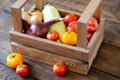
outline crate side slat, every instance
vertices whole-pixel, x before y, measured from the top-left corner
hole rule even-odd
[[[87,31],[88,23],[92,16],[96,16],[99,21],[100,19],[101,13],[98,12],[101,12],[101,8],[98,8],[102,6],[100,6],[101,4],[101,0],[91,0],[88,5],[86,9],[85,9],[81,15],[81,16],[78,20],[77,31],[78,35],[77,40],[77,47],[87,48],[87,46],[88,42],[86,37],[87,35]]]
[[[18,52],[22,53],[22,54],[30,59],[31,59],[37,62],[41,62],[52,66],[56,63],[60,61],[65,63],[67,66],[68,70],[79,73],[83,74],[87,74],[88,70],[88,63],[86,63],[79,61],[64,57],[53,54],[43,51],[38,50],[33,48],[27,47],[13,42],[11,43],[12,49],[14,52]]]
[[[81,21],[85,23],[88,23],[89,20],[90,20],[91,17],[94,16],[94,13],[95,15],[100,16],[99,12],[101,12],[101,10],[97,10],[97,9],[101,9],[101,8],[99,8],[102,2],[102,0],[91,0],[86,8],[81,15],[80,19],[78,20],[80,23]],[[99,17],[100,18],[100,17]],[[99,20],[100,20],[100,19]]]
[[[89,60],[89,69],[90,67],[91,66],[93,61],[97,54],[97,52],[102,42],[104,33],[104,21],[105,20],[101,19],[99,26],[95,33],[93,35],[92,40],[91,38],[89,45],[88,43],[87,49],[88,47],[90,51]]]
[[[35,0],[35,2],[36,8],[40,10],[41,12],[43,8],[43,0]]]
[[[90,68],[93,62],[93,61],[95,58],[97,54],[99,48],[103,39],[103,33],[102,33],[99,39],[97,44],[95,46],[97,47],[95,47],[93,52],[90,53],[91,55],[89,59],[89,67],[87,68]]]
[[[19,10],[29,1],[27,0],[17,0],[11,7],[16,9],[20,9]]]
[[[19,10],[14,9],[16,8],[11,8],[12,13],[11,11],[12,16],[12,20],[14,28],[15,31],[22,32],[23,28],[22,28],[21,15],[21,11]]]
[[[77,27],[77,34],[78,32],[77,37],[77,47],[81,47],[86,49],[87,45],[88,42],[86,37],[87,35],[87,24],[83,22],[78,22]]]
[[[100,5],[99,3],[98,7],[93,15],[97,20],[99,24],[100,23],[101,17],[102,8],[103,0],[101,0]]]
[[[29,1],[27,0],[17,0],[11,7],[12,20],[14,29],[15,31],[22,32],[23,28],[22,27],[21,14],[21,8]]]
[[[75,15],[79,18],[81,14],[81,13],[76,12],[63,9],[57,8],[57,9],[62,17],[66,16],[67,14],[71,13]]]
[[[10,37],[11,41],[15,42],[28,46],[38,49],[45,51],[46,51],[56,54],[67,57],[78,60],[82,60],[83,61],[88,62],[89,50],[77,47],[64,44],[48,40],[37,37],[32,36],[25,34],[14,31],[11,30],[10,33]]]

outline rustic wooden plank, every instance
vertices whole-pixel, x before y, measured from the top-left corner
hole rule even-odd
[[[64,9],[72,11],[76,11],[77,12],[82,13],[84,9],[85,9],[88,4],[90,0],[75,0],[71,2],[71,0],[44,0],[44,4],[49,3],[55,6],[55,7]],[[115,1],[111,0],[103,0],[103,6],[102,10],[103,8],[102,15],[104,18],[112,19],[114,21],[120,21],[120,10],[119,6],[120,4],[120,0],[113,0]],[[11,4],[12,4],[17,0],[9,0],[11,1],[7,0],[3,0],[5,1],[1,0],[0,2],[1,4],[0,8],[2,8],[6,9],[10,11],[9,6],[10,8]],[[70,5],[75,5],[74,7]],[[68,3],[69,5],[67,5]]]
[[[83,63],[85,62],[75,60],[68,58],[60,56],[53,54],[43,51],[42,51],[32,48],[22,45],[18,44],[14,42],[11,43],[12,49],[13,52],[17,52],[21,53],[25,56],[31,59],[32,60],[36,61],[37,62],[41,62],[52,66],[56,63],[60,61],[60,62],[64,62],[67,66],[68,70],[79,73],[83,74],[87,74],[88,70],[88,65],[89,67],[88,63]]]
[[[0,35],[1,33],[0,38],[0,53],[4,55],[5,52],[6,54],[10,53],[11,49],[10,48],[10,44],[8,32],[7,34],[5,31],[1,31],[0,29]],[[0,56],[1,58],[2,56],[3,55]]]
[[[109,66],[110,68],[107,73],[111,73],[113,70],[112,66],[109,64],[114,64],[114,67],[117,63],[117,67],[118,71],[116,70],[115,69],[113,74],[119,71],[119,68],[118,63],[120,63],[117,59],[119,59],[118,53],[119,53],[119,36],[118,33],[112,33],[113,37],[112,35],[112,38],[110,38],[111,36],[105,37],[104,40],[107,40],[114,41],[109,43],[104,45],[104,42],[101,47],[102,47],[106,45],[107,45],[107,47],[109,48],[105,48],[102,52],[99,52],[100,56],[100,58],[98,57],[97,58],[96,57],[97,61],[96,63],[96,59],[94,63],[97,64],[101,63],[106,65],[108,65],[105,68],[103,65],[102,69],[103,67],[104,69],[100,71],[105,71],[106,73],[106,68],[107,70]],[[120,22],[119,24],[120,16],[120,10],[119,8],[120,0],[104,0],[104,4],[102,16],[105,18],[109,18],[107,19],[107,23],[105,23],[106,27],[113,27],[113,29],[117,27],[118,28],[114,31],[117,32],[115,31],[120,29],[119,28]],[[1,5],[0,8],[0,16],[1,14],[0,21],[0,27],[1,25],[0,30],[2,30],[6,32],[6,33],[10,30],[11,26],[9,25],[11,25],[11,21],[10,12],[9,6],[17,0],[0,0]],[[65,2],[66,0],[45,0],[48,4],[49,2],[51,3],[57,7],[78,12],[82,12],[86,6],[89,0],[74,0],[75,6],[76,7],[70,6],[72,5],[71,0],[67,0],[69,2]],[[114,78],[110,76],[106,76],[106,78],[105,75],[107,75],[101,72],[99,73],[92,72],[94,73],[89,75],[97,74],[98,75],[97,78],[98,80],[104,80],[108,79],[109,80],[120,80],[115,78]],[[1,33],[2,35],[0,35],[1,36],[3,35],[4,36],[0,38],[1,39],[5,38],[4,39],[2,43],[1,41],[2,48],[3,46],[6,50],[8,49],[9,51],[9,49],[6,44],[8,44],[8,42],[4,42],[5,39],[6,41],[6,37],[3,37],[5,36],[7,36],[2,33]],[[112,56],[108,58],[107,59],[108,63],[106,64],[106,59],[103,60],[100,59],[101,58],[107,57],[111,55],[111,52],[113,56]],[[44,79],[46,76],[47,72],[46,70],[46,74],[42,74],[43,69],[42,71],[38,72],[41,74],[37,76],[43,75],[41,76],[45,75],[44,76],[43,80],[46,80]],[[112,45],[117,46],[118,48],[114,47],[109,47],[109,45],[107,44],[109,44],[112,43]],[[105,36],[108,35],[107,28],[105,28]],[[103,76],[103,78],[105,78],[105,79],[102,79],[102,78],[98,79],[99,76],[99,74]],[[106,49],[110,48],[108,49],[111,50],[106,52],[106,50],[104,50]],[[76,79],[76,76],[70,75]],[[112,29],[109,31],[112,32]],[[98,66],[99,68],[97,69],[101,68],[100,69],[102,68]],[[112,60],[110,61],[108,61],[108,60]],[[44,71],[46,69],[45,67]],[[78,78],[81,79],[81,77]],[[90,78],[86,79],[88,80]],[[70,5],[65,5],[68,4]],[[94,77],[96,78],[95,75]],[[4,19],[3,17],[4,15]],[[114,28],[113,26],[114,24]],[[97,68],[97,66],[95,67]],[[70,72],[69,74],[71,74]],[[49,78],[51,78],[50,76]],[[2,80],[4,80],[3,78]],[[64,3],[64,6],[63,4]],[[109,20],[110,19],[112,20]],[[6,51],[5,52],[6,54]],[[105,55],[104,53],[105,52]]]
[[[11,16],[9,15],[10,13],[10,11],[6,10],[8,9],[0,8],[0,30],[6,32],[8,35],[8,33],[10,29],[12,24],[10,23],[12,23],[11,20]]]
[[[98,6],[94,14],[93,15],[97,20],[99,24],[101,19],[102,14],[100,13],[102,13],[103,1],[104,0],[101,0],[101,2]]]
[[[103,6],[103,13],[102,11],[103,15],[104,18],[112,19],[114,21],[120,21],[120,7],[119,9],[120,5],[120,0],[113,0],[115,1],[111,0],[103,0],[104,2],[103,1],[104,6],[103,4],[104,8]]]
[[[120,61],[120,48],[115,47],[107,44],[103,43],[100,48],[98,52],[98,54],[93,63],[93,67],[100,70],[108,73],[116,76],[120,78],[120,63],[119,65]]]
[[[47,65],[40,63],[40,65],[39,65],[35,62],[27,58],[25,58],[25,61],[28,66],[29,64],[30,69],[30,73],[29,76],[28,76],[24,78],[22,78],[16,75],[15,70],[13,69],[11,69],[7,67],[4,65],[0,64],[0,79],[5,80],[16,80],[14,79],[19,80],[37,80],[35,79],[40,80],[69,80],[73,79],[78,80],[80,79],[89,80],[87,79],[92,80],[107,80],[105,79],[109,80],[107,79],[112,80],[119,80],[119,78],[114,77],[110,75],[99,71],[93,68],[91,69],[88,75],[89,76],[85,76],[81,75],[68,71],[66,75],[62,77],[59,77],[53,74],[52,71],[52,67],[51,67],[48,65]],[[35,77],[37,78],[31,78],[30,76]]]
[[[37,37],[32,36],[17,32],[13,31],[10,31],[10,35],[11,41],[19,43],[27,46],[35,48],[40,50],[47,51],[48,51],[54,54],[60,55],[66,57],[73,58],[71,59],[81,60],[87,62],[88,60],[88,54],[89,50],[88,50],[81,48],[68,45],[60,43],[59,43],[52,41],[51,41]],[[33,43],[35,44],[30,44]]]
[[[35,0],[36,2],[35,1],[36,7],[36,8],[40,10],[41,12],[43,8],[43,0]]]
[[[118,63],[120,63],[119,58],[120,57],[118,53],[116,56],[116,52],[117,53],[120,51],[116,48],[112,46],[110,48],[109,45],[105,44],[107,45],[103,47],[102,45],[100,49],[101,50],[103,51],[99,52],[100,53],[100,57],[98,53],[98,56],[94,62],[93,67],[99,70],[104,71],[110,74],[114,74],[113,75],[117,73],[118,71],[118,75],[120,70],[119,69],[120,67]],[[35,62],[31,62],[29,61],[31,60],[27,60],[30,62],[29,65],[30,66],[34,66],[33,67],[31,67],[31,71],[32,69],[31,73],[32,75],[30,76],[36,76],[38,79],[38,77],[43,79],[41,80],[44,80],[47,73],[48,75],[52,75],[52,79],[53,77],[54,79],[53,78],[52,80],[56,79],[55,80],[59,78],[60,77],[55,78],[54,77],[55,75],[52,74],[53,73],[47,70],[45,69],[52,69],[47,67],[46,67],[40,64],[41,65],[37,66],[37,64],[32,64]],[[39,69],[39,74],[33,71],[37,68],[38,71],[38,66],[40,68],[42,69]],[[100,72],[101,73],[95,73],[98,75],[101,74],[104,78],[105,76],[105,80],[106,79],[105,75],[107,74],[104,74]],[[5,56],[6,52],[3,52],[2,57],[3,59],[2,60],[5,60]],[[111,76],[107,76],[108,80],[110,77],[111,80],[118,80],[116,78],[114,79],[113,77],[111,78]],[[71,77],[69,75],[70,73],[73,77],[73,73],[72,75],[71,72],[66,73],[68,74],[68,78],[70,79]],[[83,77],[79,77],[82,76],[77,74],[78,80],[80,80],[78,79]],[[88,75],[92,75],[92,76],[94,75],[90,72],[92,71],[91,69]],[[113,64],[114,64],[114,68],[115,67],[113,71]],[[97,76],[98,80],[99,80],[99,76]],[[75,76],[74,79],[76,77],[76,73],[74,76]],[[105,56],[104,52],[107,54]],[[108,57],[106,58],[104,60],[104,57]],[[108,66],[103,66],[106,64]],[[110,72],[114,71],[114,73],[112,73]],[[106,53],[105,51],[107,50],[108,50]],[[6,62],[4,61],[1,63]],[[51,78],[50,76],[47,77]],[[109,50],[111,51],[109,52],[108,52]],[[112,52],[112,56],[111,53],[109,53]],[[45,73],[45,74],[43,73],[44,71]],[[97,75],[94,76],[95,78],[96,76]],[[106,49],[101,49],[104,48]],[[50,72],[51,74],[48,73]],[[1,57],[1,53],[0,54]],[[0,61],[1,62],[1,58]],[[112,63],[112,67],[111,65]],[[117,63],[117,67],[116,65]],[[84,77],[82,78],[84,79]],[[104,80],[103,78],[102,80]],[[6,48],[7,50],[7,47]],[[0,51],[1,52],[1,49]],[[110,56],[112,57],[109,57]],[[30,65],[31,64],[33,65]],[[98,66],[95,66],[96,65]],[[34,67],[34,70],[33,68]],[[35,73],[37,74],[34,74]]]
[[[28,76],[24,78],[21,77],[16,74],[15,69],[8,68],[8,67],[0,63],[0,80],[37,80],[33,78],[32,78],[29,76]]]
[[[56,7],[58,7],[63,9],[77,12],[82,13],[88,4],[90,0],[73,0],[75,1],[67,0],[45,0],[45,3],[49,3],[55,6]],[[113,0],[115,1],[111,0],[103,0],[103,5],[102,10],[103,8],[102,13],[102,17],[114,20],[115,21],[120,21],[120,10],[119,6],[120,4],[120,0]],[[71,5],[75,5],[75,7],[71,6]],[[68,4],[70,5],[66,5],[67,4]]]
[[[100,51],[101,49],[102,51],[102,55],[99,56],[99,53],[98,55],[97,59],[96,57],[97,61],[97,62],[95,61],[93,65],[95,69],[96,67],[99,71],[101,69],[104,69],[100,71],[105,71],[106,73],[106,68],[107,70],[109,66],[110,67],[108,71],[108,73],[112,72],[113,71],[113,66],[110,65],[113,64],[114,64],[115,68],[114,69],[115,69],[114,73],[118,72],[119,71],[120,71],[119,68],[120,66],[116,66],[117,63],[119,63],[119,56],[118,55],[114,55],[116,51],[117,52],[120,52],[116,49],[118,48],[109,47],[110,46],[106,44],[107,46],[108,48],[106,49],[106,48],[103,50],[101,47]],[[51,75],[46,78],[49,80],[49,78],[53,80],[56,79],[54,80],[61,78],[61,77],[56,77],[58,76],[53,75],[53,72],[52,74],[51,70],[49,71],[48,69],[53,69],[49,67],[44,67],[46,66],[42,65],[42,63],[38,66],[39,65],[35,64],[35,62],[31,62],[29,59],[27,62],[31,69],[30,68],[31,72],[30,75],[33,76],[34,76],[39,79],[44,80],[45,80],[46,76],[46,74],[49,75]],[[87,79],[85,78],[87,77],[88,79],[92,79],[91,80],[97,77],[98,80],[102,80],[100,79],[104,80],[104,79],[101,78],[105,78],[105,79],[106,80],[106,78],[107,77],[108,79],[115,80],[120,80],[107,74],[105,74],[101,72],[97,71],[99,73],[96,73],[96,70],[94,73],[94,69],[91,69],[88,75],[88,76],[81,77],[82,75],[75,74],[76,73],[69,72],[67,73],[67,77],[62,77],[64,79],[61,80],[69,78],[68,79],[69,79],[71,78],[70,75],[73,76],[74,78],[79,80],[79,78]],[[112,50],[110,51],[114,54],[112,55],[109,53],[111,52],[106,52],[106,55],[104,55],[104,51],[105,50],[109,50]],[[5,55],[3,55],[7,53],[3,53],[2,59],[3,57],[5,61]],[[108,62],[107,65],[109,65],[105,67],[104,64],[106,64],[106,59]],[[104,57],[108,57],[107,59],[105,58],[105,60],[103,60],[99,59],[102,58],[104,59]],[[88,77],[89,75],[93,76],[95,77],[91,78]],[[38,70],[39,68],[39,71],[37,72],[33,71],[36,69]],[[94,65],[98,64],[96,65],[99,65],[95,67]],[[13,75],[11,75],[11,78],[13,78]],[[109,60],[111,61],[109,63],[108,59]],[[1,78],[4,80],[3,78],[4,76]],[[110,57],[109,57],[110,55],[112,56]],[[72,75],[74,74],[75,75],[74,76]],[[1,52],[0,55],[1,57]],[[115,59],[117,59],[118,57],[118,60]],[[101,75],[102,77],[99,76]],[[107,75],[109,76],[105,76],[106,75]],[[105,47],[107,47],[105,46],[103,46]],[[101,52],[99,52],[100,54]],[[116,70],[117,68],[118,70]],[[4,72],[3,70],[2,72]],[[100,64],[101,63],[103,64]],[[104,66],[101,66],[102,65]],[[97,68],[98,67],[100,68]],[[37,74],[34,74],[35,73]]]
[[[20,9],[29,1],[25,0],[18,0],[10,7],[12,7],[16,9]]]
[[[117,22],[107,19],[105,21],[105,33],[104,42],[106,43],[120,48],[120,22]]]
[[[75,15],[79,18],[81,14],[81,13],[76,12],[72,11],[59,8],[57,8],[60,13],[60,15],[63,15],[60,17],[63,17],[68,14],[71,13]]]
[[[101,44],[101,42],[103,39],[103,33],[102,33],[99,39],[97,44],[95,45],[94,50],[90,53],[91,55],[89,59],[89,68],[90,68],[92,64],[94,59],[95,59],[96,56],[98,51]],[[93,48],[93,47],[92,46],[92,48]]]
[[[21,11],[14,8],[11,8],[12,18],[14,29],[15,31],[22,32],[22,28],[21,15]]]
[[[101,22],[100,21],[101,12],[100,14],[101,10],[101,0],[94,0],[96,1],[92,0],[91,0],[86,8],[81,15],[81,16],[78,21],[78,25],[77,30],[78,34],[77,41],[77,46],[79,47],[86,48],[87,46],[88,41],[87,40],[86,38],[87,34],[87,25],[91,17],[94,16],[98,19],[96,20],[100,20],[97,22]]]
[[[22,32],[23,28],[22,27],[21,14],[21,9],[27,2],[27,0],[24,0],[20,1],[22,0],[17,0],[11,7],[12,18],[13,22],[13,26],[15,31]]]
[[[8,54],[12,52],[10,48],[9,36],[7,32],[6,34],[6,31],[1,30],[3,31],[1,31],[0,29],[0,35],[1,33],[0,38],[0,80],[36,80],[34,79],[29,76],[28,76],[25,78],[20,77],[16,74],[14,69],[8,68],[6,65],[6,58],[8,55]]]
[[[27,58],[25,59],[26,63],[28,63],[31,69],[32,70],[30,75],[33,76],[37,77],[36,78],[36,79],[41,80],[81,80],[79,79],[84,80],[119,80],[119,78],[117,78],[108,74],[105,73],[97,70],[93,68],[92,68],[87,76],[82,75],[68,71],[66,75],[65,73],[65,75],[61,77],[57,76],[54,74],[53,75],[52,69],[53,68],[48,65],[42,64],[43,63],[35,64],[37,63]]]
[[[89,49],[91,54],[90,53],[90,58],[92,54],[93,55],[92,53],[94,52],[95,48],[98,49],[100,47],[98,46],[96,47],[97,43],[98,44],[100,45],[102,41],[104,34],[104,19],[101,19],[100,23],[97,29],[94,33],[93,36],[88,44],[87,48]]]
[[[76,46],[79,47],[85,48],[86,50],[88,42],[86,37],[87,35],[87,23],[81,22],[83,21],[78,21],[77,28],[77,42]]]
[[[94,14],[97,16],[99,16],[99,18],[98,20],[100,20],[100,13],[98,13],[102,11],[100,10],[96,10],[98,9],[102,9],[100,8],[99,8],[101,4],[101,1],[103,0],[95,0],[97,1],[91,0],[88,5],[85,9],[81,15],[80,19],[77,21],[82,21],[83,22],[84,20],[84,23],[88,23],[88,22],[93,15],[94,17]],[[97,17],[97,18],[98,18],[98,17]]]
[[[90,68],[96,56],[98,51],[101,44],[102,43],[100,43],[102,39],[103,41],[103,36],[101,36],[101,37],[98,44],[96,46],[89,59],[89,68]]]

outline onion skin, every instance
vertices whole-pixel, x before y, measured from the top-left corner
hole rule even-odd
[[[62,21],[58,19],[53,19],[55,20],[51,20],[49,21],[44,23],[40,22],[32,24],[28,30],[27,29],[27,34],[30,35],[39,37],[44,38],[46,38],[46,36],[49,30],[49,27],[55,23]]]

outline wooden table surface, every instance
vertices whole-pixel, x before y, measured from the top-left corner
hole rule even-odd
[[[7,67],[5,62],[6,60],[6,56],[13,51],[11,51],[9,36],[9,30],[10,30],[12,26],[12,22],[11,17],[10,6],[17,0],[0,0],[0,80],[120,80],[120,0],[103,0],[103,7],[102,16],[105,20],[105,33],[104,40],[98,52],[98,54],[93,63],[88,75],[82,75],[68,71],[66,75],[62,77],[59,77],[53,74],[52,71],[52,67],[49,66],[41,63],[39,63],[39,65],[33,61],[30,60],[26,58],[25,60],[26,62],[30,67],[30,73],[27,77],[23,78],[16,75],[15,70]],[[84,10],[87,5],[89,0],[75,0],[71,2],[71,0],[44,0],[44,3],[49,3],[55,6],[56,7],[74,11],[82,13],[81,12]],[[37,72],[36,70],[37,68],[38,70]],[[72,6],[75,5],[74,7]],[[36,66],[36,69],[35,68]]]

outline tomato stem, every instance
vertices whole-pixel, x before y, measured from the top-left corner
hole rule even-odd
[[[68,31],[68,34],[72,33],[70,32],[72,31]]]
[[[23,64],[21,62],[19,67],[22,68],[23,66]]]
[[[11,57],[15,58],[16,56],[16,54],[15,54]]]
[[[60,62],[56,63],[59,67],[60,66],[65,62],[59,61]]]

